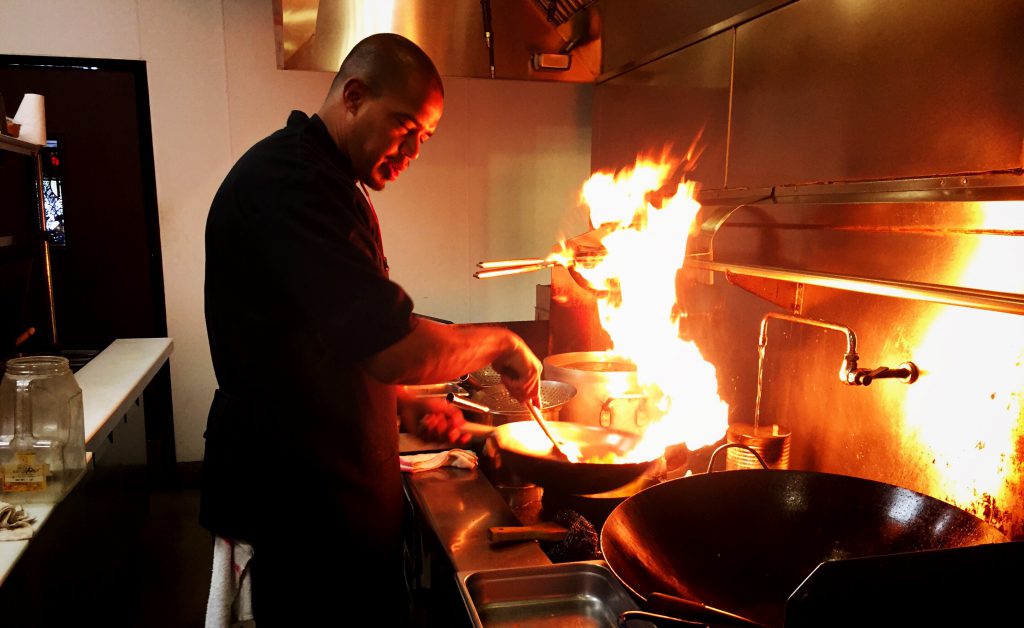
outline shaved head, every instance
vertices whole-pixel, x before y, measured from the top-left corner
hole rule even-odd
[[[407,89],[413,81],[426,81],[430,88],[435,89],[443,96],[443,82],[434,64],[427,54],[416,44],[403,36],[391,33],[382,33],[369,36],[356,44],[343,61],[330,89],[330,94],[340,90],[350,78],[356,78],[363,81],[372,95],[378,96],[387,91],[398,89]]]
[[[395,34],[377,34],[360,41],[345,58],[318,114],[340,151],[350,159],[357,179],[374,190],[382,190],[387,183],[396,179],[419,155],[421,145],[434,134],[443,111],[443,86],[438,71],[426,53],[410,40]]]

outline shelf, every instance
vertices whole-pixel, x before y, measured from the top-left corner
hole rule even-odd
[[[18,153],[28,155],[34,155],[44,146],[35,144],[6,135],[0,134],[0,150]]]

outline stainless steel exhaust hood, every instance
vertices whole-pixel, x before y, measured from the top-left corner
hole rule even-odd
[[[572,82],[592,82],[600,72],[600,21],[595,0],[390,0],[274,0],[278,68],[283,69],[314,70],[336,72],[341,61],[354,44],[369,34],[380,32],[392,32],[404,35],[418,44],[431,56],[443,76]]]

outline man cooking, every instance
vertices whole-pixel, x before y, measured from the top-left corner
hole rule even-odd
[[[253,146],[231,169],[213,200],[206,227],[205,311],[210,345],[218,386],[207,424],[200,522],[218,537],[250,543],[253,611],[259,626],[403,625],[407,618],[400,529],[403,509],[397,442],[396,384],[443,382],[492,363],[513,395],[523,401],[537,398],[541,364],[519,337],[503,328],[446,326],[413,316],[413,303],[401,287],[390,281],[376,216],[366,188],[381,191],[407,168],[437,127],[443,111],[443,84],[431,59],[411,41],[392,33],[365,38],[346,56],[320,110],[312,117],[293,111],[285,127]],[[460,415],[444,406],[404,408],[402,414],[426,417],[430,435],[458,439]]]

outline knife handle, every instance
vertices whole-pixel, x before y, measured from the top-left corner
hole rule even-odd
[[[527,540],[552,541],[560,541],[564,539],[568,529],[553,522],[524,526],[501,526],[489,528],[489,537],[492,542]]]

